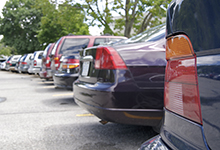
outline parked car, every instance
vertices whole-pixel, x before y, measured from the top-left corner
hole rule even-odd
[[[6,61],[8,57],[6,56],[0,55],[0,70],[5,70],[6,62]]]
[[[7,60],[8,57],[3,55],[0,55],[0,63],[1,63]]]
[[[22,55],[13,55],[9,61],[9,66],[8,70],[14,72],[15,70],[16,63],[17,63],[19,59]]]
[[[32,57],[31,58],[30,67],[29,65],[28,73],[31,74],[39,74],[41,68],[42,62],[42,58],[43,52],[41,49],[40,51],[36,51],[34,52]]]
[[[125,124],[138,125],[153,126],[156,130],[160,125],[163,115],[163,106],[164,78],[166,62],[165,55],[165,24],[158,26],[136,36],[129,40],[131,44],[122,44],[110,46],[100,46],[87,48],[80,53],[80,71],[79,78],[73,83],[74,101],[80,106],[101,119],[100,122],[104,124],[108,122],[112,122]],[[136,37],[143,37],[137,39]]]
[[[33,57],[33,53],[29,53],[24,55],[23,55],[22,59],[19,61],[21,61],[18,67],[18,71],[21,73],[28,73],[28,70],[30,66],[31,62],[31,58]]]
[[[78,77],[79,71],[78,73],[79,67],[79,51],[87,47],[96,46],[102,44],[107,43],[111,41],[116,41],[122,39],[127,39],[126,37],[120,36],[89,36],[86,35],[82,36],[66,36],[61,38],[57,47],[57,48],[52,51],[52,55],[54,55],[54,59],[52,59],[51,66],[54,83],[55,86],[70,89],[72,89],[72,84]],[[60,59],[62,55],[64,59],[63,66],[59,66],[61,62]]]
[[[39,74],[40,76],[40,78],[48,80],[53,78],[51,77],[53,76],[48,76],[47,71],[48,70],[50,70],[51,69],[50,64],[51,66],[50,56],[53,48],[55,44],[56,43],[50,43],[45,49],[43,53],[42,59],[41,70]]]
[[[167,30],[166,52],[167,66],[165,74],[164,109],[165,112],[164,121],[159,135],[149,140],[141,146],[140,150],[155,149],[159,150],[176,149],[185,150],[194,149],[198,149],[202,150],[207,149],[217,150],[220,146],[220,121],[219,117],[220,111],[220,107],[219,103],[220,99],[220,82],[214,78],[210,77],[211,74],[220,74],[220,20],[219,12],[220,8],[220,0],[199,0],[185,0],[183,1],[175,0],[170,3],[167,12],[167,23],[166,32]]]
[[[10,61],[12,57],[13,56],[9,56],[6,62],[5,70],[7,70],[8,72],[10,65]]]
[[[15,72],[20,73],[19,70],[20,65],[23,57],[24,57],[24,55],[20,57],[16,63],[15,68]]]
[[[5,70],[6,65],[6,61],[2,61],[4,62],[1,62],[0,67],[1,70]]]

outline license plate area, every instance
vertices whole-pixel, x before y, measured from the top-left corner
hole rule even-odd
[[[85,61],[85,63],[84,61],[82,67],[82,71],[81,75],[84,76],[88,76],[89,69],[90,65],[90,62],[89,61]]]

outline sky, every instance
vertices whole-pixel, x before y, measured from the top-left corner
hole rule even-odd
[[[90,34],[93,35],[100,35],[100,32],[102,32],[102,29],[98,28],[97,26],[93,27],[89,27]],[[9,0],[0,0],[1,1],[0,4],[0,16],[3,17],[2,14],[2,10],[6,2],[7,1]],[[1,34],[0,36],[0,40],[2,38]]]
[[[0,9],[1,13],[0,14],[2,18],[2,10],[7,0],[1,0],[0,5]]]

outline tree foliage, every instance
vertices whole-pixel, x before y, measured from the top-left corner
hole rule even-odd
[[[105,28],[104,33],[108,32],[111,34],[117,35],[124,31],[124,36],[129,37],[130,37],[132,31],[136,34],[144,31],[148,27],[152,27],[162,23],[162,18],[166,16],[166,11],[165,9],[171,0],[123,0],[125,1],[119,0],[113,0],[113,3],[109,3],[109,0],[85,0],[86,5],[87,13],[93,18],[91,22],[93,23],[95,20],[101,23]],[[121,17],[114,18],[112,14],[112,12],[118,13],[117,14]],[[101,3],[105,4],[102,10],[100,8],[100,3]],[[112,28],[109,28],[111,24]]]
[[[15,47],[17,49],[18,53],[22,54],[28,52],[33,52],[41,49],[41,46],[37,38],[37,31],[39,30],[40,26],[41,11],[31,7],[34,3],[34,1],[32,0],[10,0],[8,1],[7,1],[3,9],[2,13],[4,17],[0,19],[0,34],[4,35],[3,42],[7,45],[11,47]]]
[[[89,35],[89,26],[97,25],[104,28],[103,34],[122,35],[129,37],[133,34],[136,34],[142,32],[148,28],[162,23],[162,19],[166,14],[166,10],[167,4],[172,0],[98,0],[83,0],[82,5],[73,0],[66,0],[61,4],[55,4],[56,0],[8,0],[3,9],[3,18],[0,18],[0,34],[4,35],[3,41],[6,46],[16,48],[18,53],[21,54],[32,52],[42,49],[50,43],[55,42],[61,37],[70,33],[77,35]],[[87,24],[84,22],[87,21]],[[115,17],[117,13],[117,17]]]
[[[98,0],[85,0],[86,5],[85,3],[84,7],[87,11],[88,16],[92,17],[90,24],[93,26],[98,24],[95,23],[95,21],[98,21],[99,23],[98,25],[99,27],[104,26],[104,30],[103,33],[106,34],[114,34],[113,30],[110,28],[110,24],[113,23],[113,17],[110,11],[111,3],[109,3],[109,0],[105,0],[105,2]]]
[[[42,11],[43,15],[41,19],[41,28],[38,33],[38,38],[41,44],[47,45],[50,43],[56,42],[60,37],[68,34],[71,33],[75,35],[88,35],[89,33],[89,29],[88,25],[84,23],[85,19],[85,15],[84,11],[81,6],[80,4],[71,5],[69,1],[67,0],[62,4],[56,5],[53,1],[43,0],[36,0],[37,2],[35,6],[35,8],[43,10]]]
[[[17,50],[13,47],[5,46],[5,44],[4,43],[0,43],[0,55],[9,56],[12,54],[17,54]]]

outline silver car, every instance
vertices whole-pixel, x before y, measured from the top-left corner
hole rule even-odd
[[[32,58],[31,57],[31,62],[30,66],[28,70],[28,73],[33,74],[39,74],[42,64],[42,56],[44,51],[40,50],[42,51],[35,51]]]
[[[23,56],[18,67],[18,71],[21,73],[28,73],[28,70],[31,63],[31,58],[33,55],[34,54],[31,53],[27,54],[23,55]]]

